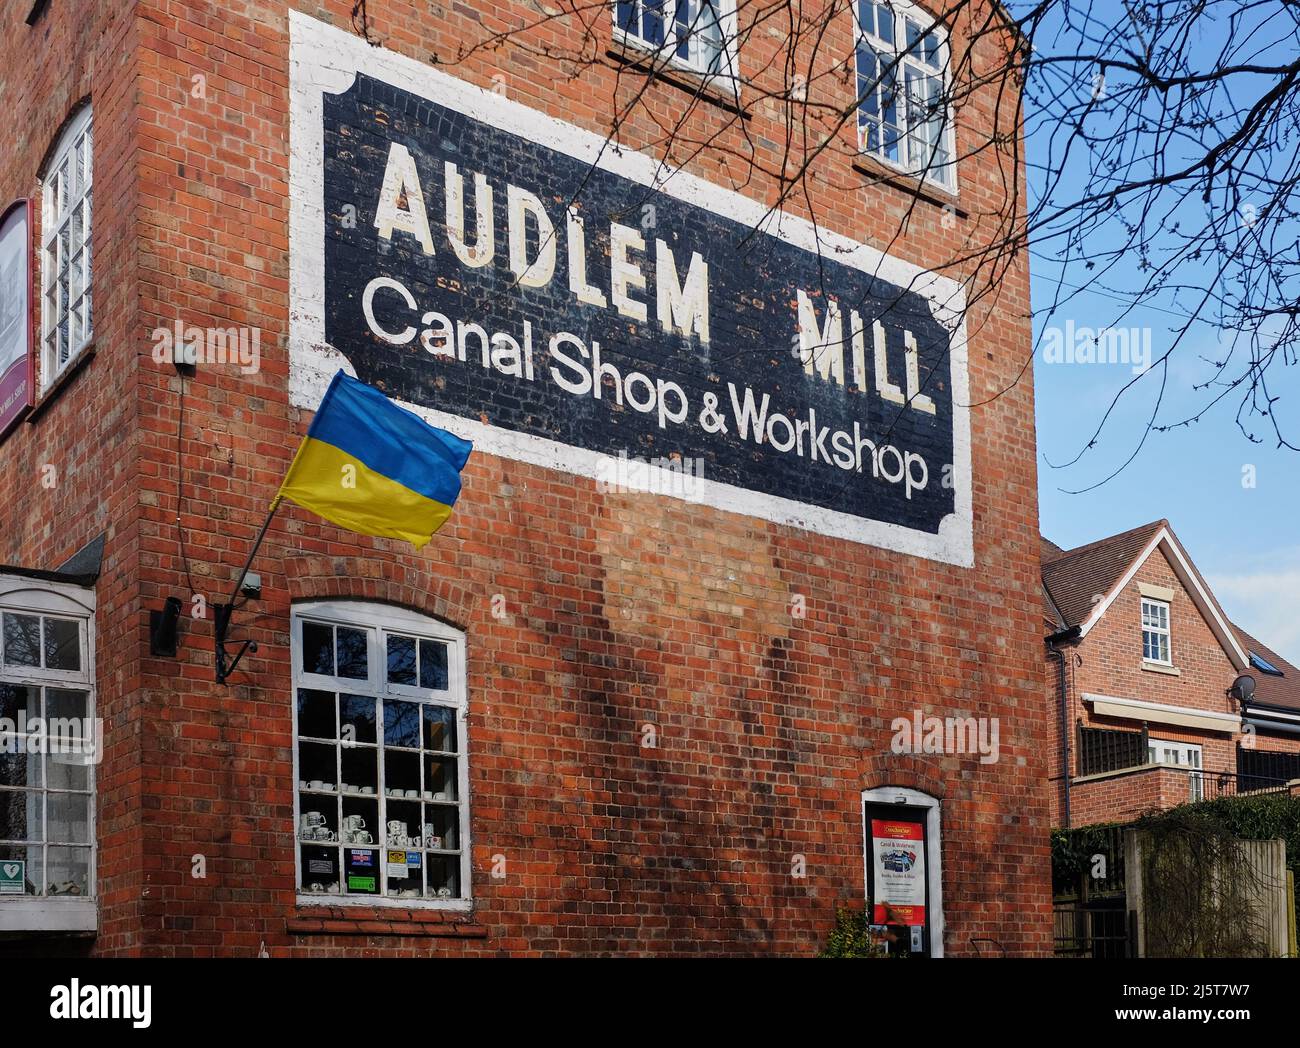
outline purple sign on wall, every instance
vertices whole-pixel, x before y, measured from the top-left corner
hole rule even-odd
[[[31,235],[31,202],[25,199],[14,202],[0,217],[0,440],[27,413],[33,403],[34,383],[34,362],[32,342]]]

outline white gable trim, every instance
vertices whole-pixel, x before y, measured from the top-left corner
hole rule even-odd
[[[1121,592],[1132,583],[1134,577],[1154,551],[1162,545],[1168,553],[1176,575],[1209,625],[1219,643],[1237,670],[1242,671],[1249,667],[1249,659],[1237,639],[1234,630],[1222,615],[1210,594],[1201,584],[1185,552],[1167,527],[1162,527],[1102,601],[1098,602],[1081,627],[1081,637],[1085,637],[1102,617]]]

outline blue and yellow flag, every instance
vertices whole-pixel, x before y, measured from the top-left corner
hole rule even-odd
[[[433,426],[388,399],[383,393],[339,370],[331,382],[275,499],[287,499],[338,525],[364,534],[404,539],[421,549],[448,518],[461,490],[460,474],[472,449],[471,443]]]

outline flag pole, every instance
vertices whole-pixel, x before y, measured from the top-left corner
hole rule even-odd
[[[232,605],[239,594],[244,581],[255,557],[283,498],[281,494],[277,494],[270,503],[268,514],[261,527],[236,582],[230,601]]]
[[[233,658],[229,660],[225,648],[227,634],[235,604],[253,561],[267,533],[278,508],[284,497],[278,492],[270,504],[268,513],[257,535],[241,570],[228,603],[214,605],[214,620],[215,674],[217,683],[225,684],[227,679],[234,671],[246,651],[257,652],[257,643],[251,640],[245,641]]]

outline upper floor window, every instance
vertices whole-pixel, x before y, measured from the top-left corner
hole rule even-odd
[[[952,120],[948,86],[949,51],[946,32],[929,16],[905,0],[857,0],[856,64],[859,150],[953,192],[956,187]]]
[[[1169,603],[1143,597],[1141,604],[1143,647],[1143,660],[1171,665]]]
[[[468,908],[470,895],[465,714],[464,635],[436,621],[401,609],[373,604],[344,602],[296,607],[292,623],[299,895],[333,897],[338,902],[391,902],[403,905],[422,899],[451,908]]]
[[[734,77],[735,0],[615,0],[615,38],[652,49],[670,62],[703,74]]]
[[[94,768],[102,754],[102,732],[94,715],[93,608],[90,602],[59,589],[34,589],[27,580],[0,578],[0,929],[44,926],[23,923],[23,914],[8,910],[6,904],[22,897],[40,897],[43,901],[86,900],[92,908],[82,916],[94,927]],[[45,905],[41,920],[62,921],[59,928],[85,928],[79,917],[68,923],[68,911]]]
[[[91,299],[92,112],[88,105],[72,119],[59,141],[44,175],[41,221],[42,267],[42,302],[41,387],[48,387],[93,338]]]

